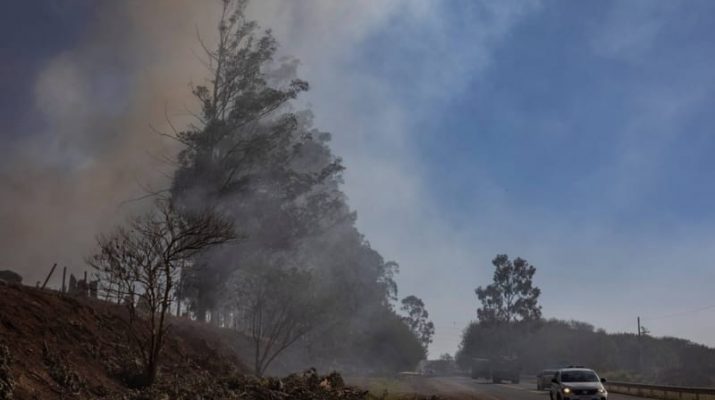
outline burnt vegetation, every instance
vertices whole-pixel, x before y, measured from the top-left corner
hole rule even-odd
[[[81,399],[134,400],[163,399],[187,400],[194,399],[380,399],[364,390],[346,385],[339,373],[322,373],[310,368],[282,376],[256,377],[243,362],[252,351],[254,345],[248,336],[240,337],[232,330],[169,315],[171,326],[164,337],[159,372],[150,386],[146,386],[143,361],[137,357],[135,345],[126,341],[130,331],[141,328],[148,332],[151,322],[146,318],[138,318],[132,326],[126,306],[97,299],[78,297],[45,290],[0,282],[0,375],[0,399]]]
[[[226,1],[218,27],[218,40],[213,48],[198,38],[205,51],[204,61],[211,72],[207,81],[192,88],[201,110],[194,123],[184,130],[161,132],[182,144],[169,188],[150,194],[154,203],[148,212],[97,238],[97,252],[86,259],[102,281],[101,296],[126,308],[127,340],[143,371],[135,380],[138,386],[151,386],[157,382],[173,314],[231,330],[238,341],[250,341],[252,373],[259,377],[271,373],[300,370],[310,365],[323,369],[377,373],[412,369],[425,355],[434,330],[422,301],[413,295],[403,300],[404,317],[392,306],[397,300],[396,263],[384,259],[355,227],[356,213],[349,208],[345,194],[341,190],[343,162],[330,151],[330,134],[313,127],[311,111],[297,109],[294,100],[310,87],[296,75],[297,60],[276,57],[278,45],[270,31],[263,31],[244,15],[247,1]]]
[[[104,287],[107,298],[112,298],[125,306],[128,312],[128,339],[138,351],[143,369],[143,380],[148,386],[156,379],[161,354],[169,325],[167,319],[182,270],[200,253],[234,238],[233,225],[211,210],[177,210],[171,200],[158,199],[155,203],[155,209],[131,220],[127,227],[118,227],[115,232],[98,238],[99,252],[87,261],[98,271],[98,276],[107,282]],[[142,319],[148,321],[148,326],[144,326]]]

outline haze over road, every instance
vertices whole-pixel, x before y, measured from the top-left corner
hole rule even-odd
[[[464,399],[495,400],[549,400],[548,391],[537,391],[533,380],[524,381],[519,384],[493,384],[490,382],[482,380],[476,380],[466,377],[434,377],[421,379],[421,382],[415,382],[414,387],[422,392],[429,392],[424,394],[433,394],[449,398]],[[643,398],[609,393],[609,400],[646,400]]]

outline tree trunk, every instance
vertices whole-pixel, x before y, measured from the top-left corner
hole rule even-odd
[[[260,341],[257,339],[255,339],[255,351],[254,372],[258,378],[262,376],[261,365],[261,360]]]
[[[203,322],[207,322],[207,311],[206,307],[200,304],[199,304],[197,308],[196,316],[198,321]]]
[[[145,380],[144,384],[148,387],[153,385],[156,379],[158,372],[158,363],[156,358],[150,355],[150,359],[146,366],[145,373]]]

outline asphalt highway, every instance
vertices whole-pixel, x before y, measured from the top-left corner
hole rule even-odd
[[[449,398],[464,399],[495,400],[549,400],[549,391],[537,391],[535,381],[525,381],[519,384],[494,384],[490,382],[480,380],[476,380],[466,377],[434,377],[427,378],[427,382],[423,382],[423,388],[434,394]],[[618,394],[609,393],[608,400],[647,400],[642,398]]]

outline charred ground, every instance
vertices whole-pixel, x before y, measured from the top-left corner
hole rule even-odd
[[[0,291],[0,398],[5,399],[144,399],[167,398],[175,399],[290,398],[324,398],[361,399],[373,397],[365,391],[346,386],[338,373],[322,376],[312,370],[282,378],[256,378],[248,373],[240,355],[249,351],[236,336],[235,332],[188,320],[173,319],[158,380],[151,389],[135,389],[132,380],[140,369],[126,338],[126,308],[98,300],[65,296],[58,293],[18,285],[1,283]]]

